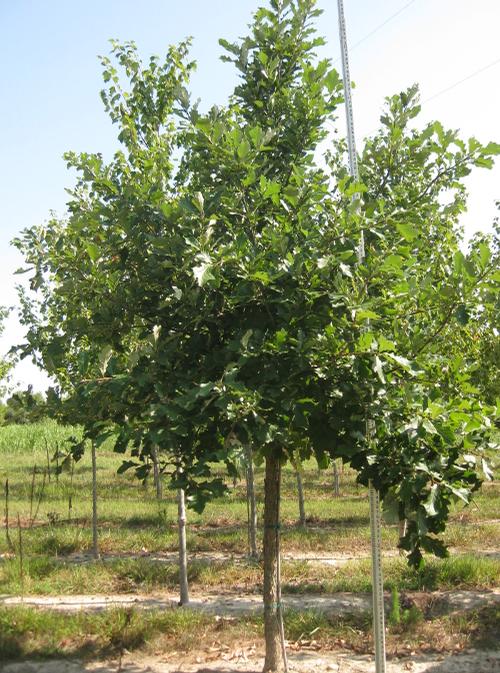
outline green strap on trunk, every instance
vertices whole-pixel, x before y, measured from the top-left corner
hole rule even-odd
[[[281,602],[273,603],[264,604],[264,609],[269,611],[270,610],[279,609],[282,607],[282,603]]]

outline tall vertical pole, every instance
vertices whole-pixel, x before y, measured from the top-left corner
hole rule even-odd
[[[100,558],[98,534],[98,521],[97,502],[98,498],[97,487],[97,474],[96,451],[95,441],[92,438],[91,443],[92,480],[92,521],[93,553],[94,559],[98,560]]]
[[[369,488],[372,566],[373,625],[374,635],[376,673],[386,673],[385,638],[383,588],[383,582],[381,562],[381,523],[379,495],[370,480]],[[355,180],[359,180],[354,130],[354,121],[347,41],[347,32],[344,11],[343,0],[337,0],[338,4],[339,31],[342,61],[347,127],[347,134],[350,174]],[[361,232],[358,250],[358,260],[361,264],[365,258],[365,247],[363,230]],[[373,435],[373,422],[368,418],[366,426],[367,440]]]

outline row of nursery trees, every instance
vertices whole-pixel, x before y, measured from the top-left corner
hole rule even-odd
[[[189,506],[201,510],[208,499],[223,492],[224,482],[210,467],[224,461],[230,476],[236,472],[235,445],[265,460],[264,539],[265,670],[280,671],[284,666],[280,637],[279,537],[281,468],[315,455],[320,468],[336,458],[352,465],[364,486],[371,480],[398,518],[409,522],[401,545],[413,565],[422,563],[422,551],[445,555],[440,539],[453,501],[468,503],[488,468],[481,455],[495,414],[494,392],[487,382],[494,362],[481,355],[485,342],[497,339],[493,327],[498,310],[498,236],[475,236],[465,251],[458,222],[466,203],[464,180],[475,166],[489,168],[500,146],[463,140],[437,122],[415,126],[420,109],[416,87],[388,99],[378,132],[367,140],[360,158],[360,182],[348,177],[345,142],[325,140],[342,98],[342,82],[328,60],[318,60],[315,52],[323,43],[312,26],[319,13],[314,0],[273,0],[255,13],[249,36],[233,44],[221,39],[227,60],[238,70],[238,83],[226,105],[203,112],[189,97],[189,42],[170,48],[166,58],[141,62],[134,43],[112,43],[112,58],[101,58],[105,87],[100,95],[117,130],[120,148],[108,164],[100,154],[68,153],[65,160],[78,175],[65,218],[26,230],[15,242],[25,257],[31,285],[20,297],[27,339],[21,350],[58,380],[61,415],[81,423],[94,448],[113,435],[115,451],[132,454],[125,464],[141,473],[141,460],[157,452],[170,469],[172,486],[186,493]],[[364,262],[357,262],[357,248],[363,232],[366,250]],[[83,452],[84,442],[73,447],[76,459]]]

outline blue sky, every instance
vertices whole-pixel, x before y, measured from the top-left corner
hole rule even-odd
[[[0,305],[12,305],[16,302],[14,270],[22,263],[8,243],[24,227],[44,222],[52,210],[62,215],[66,199],[65,187],[71,186],[72,179],[61,156],[66,150],[99,151],[108,157],[115,147],[114,130],[103,110],[99,95],[101,85],[100,66],[96,55],[109,52],[109,38],[134,39],[145,58],[190,35],[194,39],[192,55],[199,65],[191,84],[194,97],[202,98],[202,107],[224,102],[236,82],[232,67],[219,61],[218,37],[229,39],[244,35],[253,11],[262,3],[257,0],[109,0],[0,0],[0,87],[3,102],[0,108],[0,252]],[[357,85],[354,96],[355,121],[358,143],[377,126],[383,98],[419,81],[423,101],[500,58],[497,33],[500,22],[499,0],[370,0],[344,0],[350,44],[354,45],[394,14],[398,14],[351,51],[351,74]],[[439,119],[452,128],[460,128],[465,136],[475,135],[481,140],[500,140],[500,63],[496,63],[462,84],[424,104],[423,119]],[[490,172],[482,171],[469,179],[470,206],[464,222],[468,232],[488,229],[496,212],[494,201],[500,198],[500,167]],[[318,0],[318,6],[325,11],[318,24],[319,30],[329,41],[327,52],[335,62],[339,57],[336,0]],[[26,362],[16,369],[14,380],[43,390],[46,379]],[[22,339],[22,331],[12,317],[0,344],[0,352]],[[338,127],[343,132],[344,124],[341,116]]]

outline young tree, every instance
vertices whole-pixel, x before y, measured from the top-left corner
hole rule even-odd
[[[12,367],[12,362],[11,358],[7,357],[0,357],[0,396],[3,396],[5,393],[5,384],[6,384],[9,372]],[[0,337],[3,333],[5,328],[4,325],[5,318],[8,316],[9,311],[3,307],[0,306]]]
[[[66,220],[28,231],[18,243],[34,270],[32,288],[42,294],[38,307],[25,297],[25,321],[30,327],[26,349],[52,370],[66,371],[69,358],[76,392],[90,401],[104,400],[102,418],[87,420],[85,435],[99,442],[114,425],[117,451],[131,450],[137,460],[157,447],[173,463],[172,485],[185,490],[190,505],[201,510],[208,498],[224,489],[221,480],[210,474],[210,463],[222,459],[235,474],[230,443],[235,439],[265,459],[264,556],[265,671],[283,670],[285,662],[279,571],[281,468],[298,451],[298,461],[315,454],[321,467],[340,457],[358,470],[360,483],[372,481],[383,497],[390,492],[400,516],[410,522],[404,542],[413,563],[421,562],[421,549],[445,553],[436,536],[443,529],[452,498],[468,499],[481,480],[462,450],[477,445],[488,423],[480,398],[466,392],[470,373],[448,352],[487,287],[495,287],[489,248],[461,252],[455,224],[465,201],[461,181],[473,165],[488,164],[499,147],[462,142],[435,122],[420,133],[408,130],[408,122],[418,112],[413,91],[391,99],[383,130],[366,146],[359,185],[345,175],[341,148],[320,168],[314,158],[341,97],[341,81],[327,60],[317,61],[314,50],[322,43],[311,25],[318,13],[314,0],[274,0],[256,12],[250,36],[233,45],[222,40],[226,56],[239,70],[240,80],[226,108],[214,108],[206,115],[189,101],[187,45],[171,49],[164,64],[155,59],[141,65],[134,44],[114,45],[114,54],[130,83],[130,91],[121,90],[120,77],[110,60],[104,58],[104,104],[118,128],[122,149],[107,166],[100,155],[67,155],[79,175]],[[356,251],[363,230],[367,249],[366,261],[358,266]],[[366,418],[375,421],[376,435],[365,438]],[[175,170],[174,147],[180,151],[179,167]],[[453,198],[443,203],[442,195],[452,190]],[[142,468],[134,459],[124,465]]]

